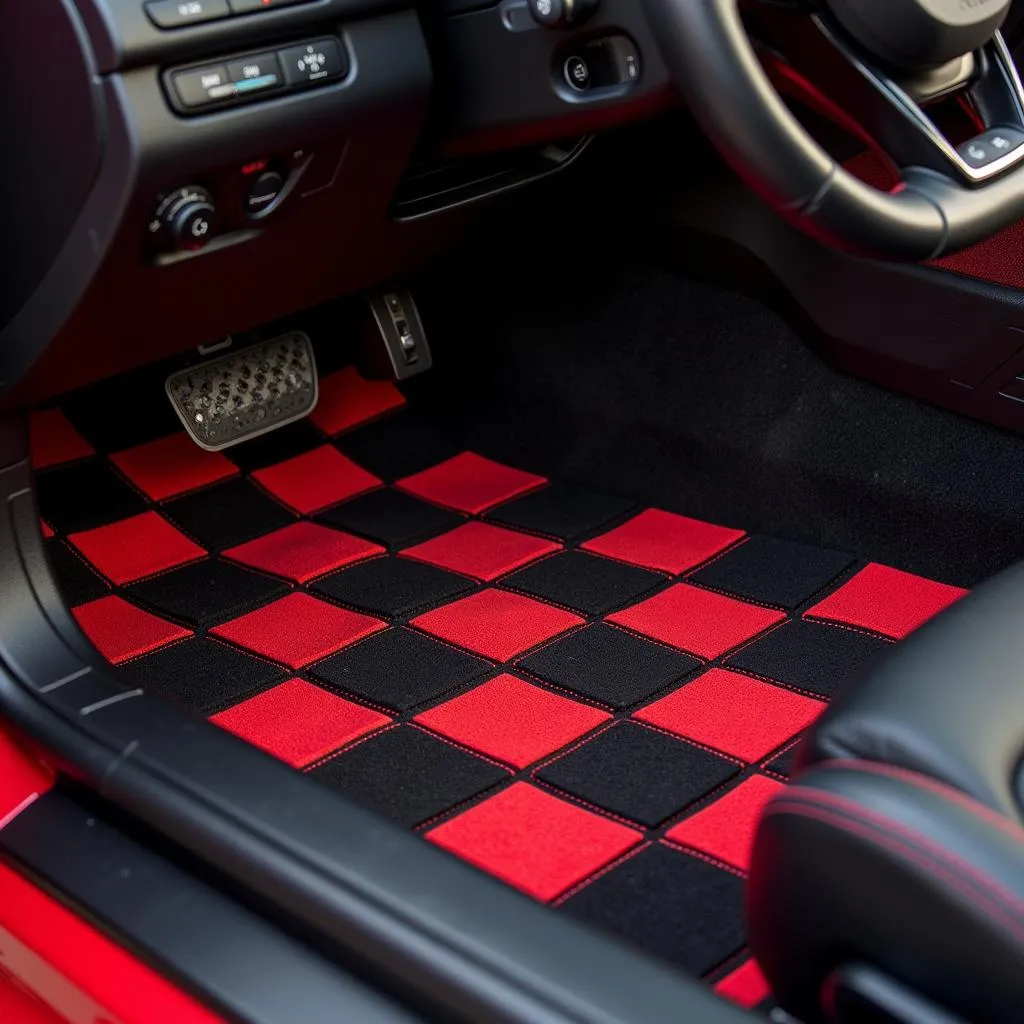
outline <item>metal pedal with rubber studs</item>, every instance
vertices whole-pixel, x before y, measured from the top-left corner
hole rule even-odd
[[[165,388],[174,410],[197,445],[208,451],[217,451],[256,437],[305,417],[315,408],[318,398],[318,379],[314,354],[309,337],[301,332],[293,332],[173,374],[166,382]]]

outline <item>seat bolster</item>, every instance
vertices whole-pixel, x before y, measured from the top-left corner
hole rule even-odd
[[[821,996],[826,977],[843,964],[867,963],[955,1014],[972,1021],[1019,1022],[1024,1001],[1024,828],[956,789],[917,773],[880,763],[833,761],[811,768],[767,806],[755,839],[748,896],[748,915],[752,947],[782,1006],[807,1024],[826,1020]]]

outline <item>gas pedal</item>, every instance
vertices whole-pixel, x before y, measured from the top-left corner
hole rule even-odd
[[[166,392],[177,415],[196,444],[208,451],[219,451],[301,419],[313,411],[318,399],[318,381],[315,358],[309,337],[300,331],[290,333],[173,374],[166,382]]]

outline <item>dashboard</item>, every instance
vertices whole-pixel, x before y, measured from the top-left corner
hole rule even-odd
[[[577,159],[592,134],[615,123],[646,117],[673,100],[671,84],[638,0],[436,0],[413,7],[394,0],[35,0],[6,10],[0,69],[0,125],[9,155],[0,164],[0,188],[9,212],[5,243],[18,256],[0,283],[0,389],[10,400],[31,401],[135,365],[205,344],[409,272],[467,226],[479,200],[560,171]]]

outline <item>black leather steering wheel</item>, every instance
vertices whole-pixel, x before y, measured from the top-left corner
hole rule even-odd
[[[644,0],[666,59],[690,108],[715,146],[745,181],[800,228],[831,246],[877,258],[921,262],[979,241],[1024,216],[1024,89],[999,30],[1011,0],[826,0],[815,8],[797,8],[788,16],[802,21],[824,56],[818,67],[842,68],[843,105],[887,151],[900,172],[900,184],[889,193],[870,187],[847,171],[809,135],[776,92],[740,17],[740,0]],[[954,146],[928,116],[928,102],[955,95],[962,96],[981,130],[974,138]]]

